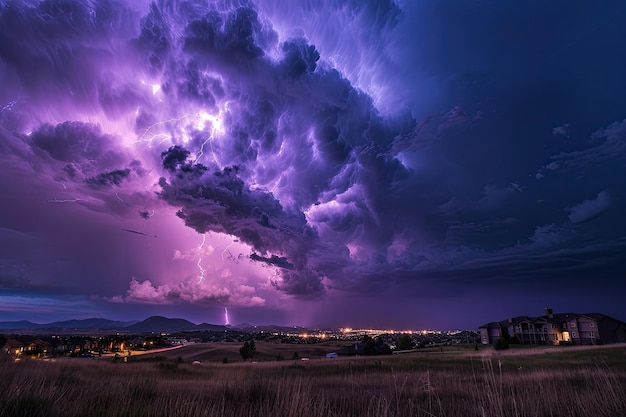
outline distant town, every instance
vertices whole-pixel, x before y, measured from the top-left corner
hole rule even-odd
[[[27,358],[49,359],[62,357],[123,359],[172,350],[198,343],[243,344],[247,346],[254,341],[268,343],[302,345],[312,345],[330,342],[341,342],[333,354],[339,356],[397,354],[417,351],[421,349],[463,345],[477,350],[486,345],[499,349],[505,349],[514,344],[535,345],[587,345],[621,343],[626,342],[626,323],[600,313],[553,313],[552,309],[546,308],[542,317],[519,316],[481,325],[477,331],[468,329],[451,331],[429,330],[363,329],[343,328],[331,330],[288,326],[239,324],[235,325],[195,324],[184,319],[155,316],[139,322],[123,322],[97,318],[39,324],[26,321],[0,322],[0,351],[16,359]]]
[[[116,357],[120,358],[158,352],[197,343],[243,343],[251,340],[285,344],[313,344],[332,341],[353,342],[348,349],[336,353],[344,355],[388,354],[422,348],[466,344],[480,344],[480,335],[478,331],[470,330],[443,331],[431,330],[358,329],[344,328],[334,330],[305,328],[296,326],[289,327],[272,325],[258,326],[244,324],[235,326],[203,324],[197,325],[182,319],[174,319],[155,316],[138,323],[130,324],[99,319],[74,320],[41,325],[28,322],[0,322],[0,344],[3,352],[17,358],[47,358],[68,357],[99,358]]]

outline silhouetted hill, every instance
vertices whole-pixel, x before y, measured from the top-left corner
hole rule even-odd
[[[124,330],[131,332],[174,332],[194,330],[198,329],[197,325],[187,320],[178,318],[172,319],[161,316],[152,316],[140,322],[127,327]]]
[[[25,329],[31,329],[36,328],[41,325],[24,320],[20,320],[22,321],[16,321],[0,322],[0,329],[6,330]]]
[[[229,326],[211,324],[207,323],[200,323],[202,324],[195,326],[197,327],[193,330],[198,330],[219,331],[223,331],[229,329]]]
[[[291,333],[296,332],[301,333],[311,330],[297,326],[256,325],[244,323],[233,326],[229,326],[204,323],[197,325],[187,320],[179,318],[169,318],[161,316],[153,316],[139,322],[128,322],[118,321],[101,318],[77,319],[40,324],[25,320],[0,322],[0,330],[9,331],[16,331],[23,330],[27,333],[40,332],[46,333],[57,332],[64,334],[69,334],[73,332],[82,333],[92,331],[108,332],[117,331],[127,333],[157,333],[164,332],[171,333],[189,331],[214,331],[221,332],[228,330],[244,332]]]
[[[102,318],[91,318],[89,319],[71,320],[55,322],[47,324],[39,325],[39,328],[50,329],[50,328],[73,329],[122,329],[137,322],[127,322],[115,321]]]
[[[125,322],[110,320],[102,318],[88,318],[90,319],[70,320],[47,323],[34,323],[26,320],[10,322],[0,322],[0,329],[7,330],[15,330],[60,329],[101,329],[105,330],[114,329],[122,329],[137,322]]]

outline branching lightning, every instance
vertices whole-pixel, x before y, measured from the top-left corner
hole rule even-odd
[[[223,251],[221,255],[222,261],[224,261],[224,254],[228,251],[230,255],[231,258],[232,256],[232,255],[228,249],[236,242],[234,240],[229,243]]]
[[[192,119],[193,127],[198,130],[204,130],[207,122],[210,122],[212,128],[212,132],[202,145],[198,157],[202,155],[202,148],[213,136],[217,132],[223,132],[223,128],[222,123],[218,116],[212,115],[203,111],[182,115],[181,116],[163,120],[156,122],[146,127],[141,135],[134,143],[145,142],[152,142],[156,137],[163,136],[161,143],[171,136],[164,133],[156,133],[149,137],[147,137],[151,130],[159,126],[176,123],[186,119]]]
[[[204,151],[204,147],[211,138],[211,136],[209,136],[203,141],[196,155],[196,161],[199,161],[200,159],[203,155]]]
[[[170,123],[178,122],[184,119],[193,117],[198,115],[197,114],[186,114],[179,117],[159,121],[145,128],[143,133],[136,142],[148,141],[150,142],[157,136],[166,135],[162,133],[156,134],[148,139],[144,139],[148,132],[154,128],[158,126],[164,125]]]
[[[206,238],[206,234],[202,234],[202,240],[199,246],[198,247],[198,260],[197,265],[200,271],[198,279],[198,283],[204,281],[206,272],[204,268],[203,268],[201,264],[202,260],[202,250],[205,244]]]

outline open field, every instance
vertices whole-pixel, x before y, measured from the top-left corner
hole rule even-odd
[[[0,363],[0,416],[273,416],[384,416],[566,416],[570,417],[605,416],[615,417],[626,416],[626,345],[580,349],[570,348],[526,349],[497,352],[490,349],[475,351],[469,347],[427,351],[403,355],[326,359],[311,357],[310,361],[274,360],[281,351],[286,359],[296,346],[305,355],[306,349],[333,350],[334,345],[286,345],[258,343],[259,362],[220,363],[221,359],[239,350],[236,344],[200,344],[157,355],[146,355],[126,363],[105,360],[63,359],[52,362],[25,360],[18,362],[6,360]],[[202,364],[191,364],[195,360],[202,360]]]
[[[354,342],[346,342],[338,341],[310,344],[293,344],[275,343],[263,341],[255,341],[256,349],[258,353],[254,360],[259,362],[264,361],[276,361],[278,358],[286,360],[293,358],[295,353],[300,358],[306,357],[313,358],[322,358],[328,353],[341,349],[345,347],[354,345]],[[231,343],[202,343],[186,345],[181,349],[169,352],[159,353],[158,356],[163,356],[169,359],[176,359],[180,357],[186,362],[200,361],[203,362],[222,362],[225,358],[230,362],[242,361],[239,351],[243,343],[235,342]]]

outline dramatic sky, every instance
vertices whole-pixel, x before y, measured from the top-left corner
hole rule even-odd
[[[226,306],[233,322],[329,326],[420,328],[469,328],[515,315],[540,315],[548,305],[556,312],[602,312],[626,321],[626,25],[626,1],[597,2],[472,0],[310,0],[306,1],[108,0],[0,1],[0,321],[26,319],[39,322],[88,317],[135,320],[155,314],[221,324]]]

